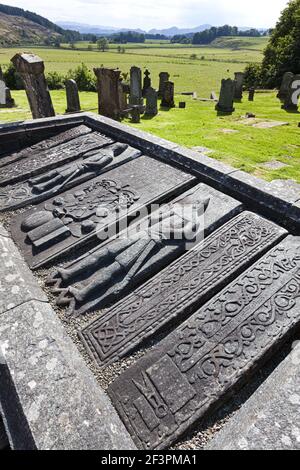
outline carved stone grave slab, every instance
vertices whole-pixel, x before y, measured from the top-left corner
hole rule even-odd
[[[108,392],[120,415],[139,448],[158,449],[165,448],[171,444],[209,411],[216,407],[262,363],[300,323],[300,238],[290,236],[278,245],[256,263],[161,342],[156,347],[125,372],[109,387]]]
[[[89,152],[88,155],[82,156],[76,160],[54,170],[48,170],[44,173],[21,182],[0,187],[0,212],[25,207],[31,204],[38,203],[75,186],[83,183],[129,160],[140,156],[142,152],[125,144],[117,143]]]
[[[253,213],[243,212],[225,225],[163,271],[131,294],[125,299],[93,322],[82,331],[81,337],[90,355],[101,366],[111,363],[127,355],[146,340],[171,322],[182,320],[210,297],[214,295],[235,276],[239,274],[251,263],[282,238],[287,232],[269,221]]]
[[[192,246],[191,242],[203,239],[203,230],[207,235],[224,222],[235,215],[242,209],[242,205],[237,201],[204,184],[200,184],[176,198],[151,217],[141,222],[139,226],[134,229],[129,237],[127,233],[109,242],[105,246],[101,245],[64,269],[59,269],[49,278],[48,282],[53,293],[59,296],[57,301],[58,305],[69,306],[69,312],[76,315],[108,306],[117,301],[144,281],[153,276]],[[197,213],[192,211],[188,212],[191,207],[197,208]],[[163,222],[158,221],[163,213]],[[174,231],[169,234],[169,227]],[[176,231],[177,238],[173,238]]]
[[[31,268],[38,268],[58,256],[101,236],[115,225],[117,220],[121,222],[128,216],[136,216],[137,212],[154,203],[159,203],[168,197],[172,197],[174,193],[183,190],[196,181],[193,176],[172,166],[146,156],[142,156],[89,181],[50,200],[18,216],[12,220],[12,234]]]
[[[19,151],[0,157],[0,167],[10,164],[14,163],[24,158],[35,156],[38,156],[40,152],[51,149],[65,143],[70,141],[77,137],[91,133],[92,131],[90,128],[84,125],[78,126],[48,138],[29,147],[27,147]]]
[[[101,148],[114,142],[114,141],[98,132],[94,132],[90,134],[83,135],[48,150],[44,150],[26,158],[0,168],[0,186],[11,184],[26,180],[29,177],[33,177],[58,166],[76,159],[90,152]]]

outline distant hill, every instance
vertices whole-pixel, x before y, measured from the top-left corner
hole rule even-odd
[[[11,16],[0,12],[0,45],[4,46],[22,44],[43,44],[46,40],[53,41],[63,36],[62,35],[50,29],[33,22],[25,18],[17,16]]]
[[[193,28],[183,28],[173,27],[165,29],[151,29],[150,31],[146,31],[138,28],[120,28],[103,26],[99,26],[83,24],[79,23],[71,22],[58,21],[56,24],[63,28],[75,30],[83,34],[109,35],[117,33],[122,32],[132,31],[147,34],[158,34],[170,37],[177,35],[191,34],[197,32],[201,32],[211,27],[211,25],[206,24]]]

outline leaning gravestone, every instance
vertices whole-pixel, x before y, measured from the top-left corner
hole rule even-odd
[[[119,120],[121,116],[122,110],[122,102],[123,104],[121,93],[121,82],[120,78],[121,72],[120,70],[101,68],[95,68],[94,72],[97,78],[98,100],[98,112],[102,115],[108,117],[112,119]]]
[[[175,107],[174,94],[174,84],[175,83],[168,81],[164,83],[164,85],[162,97],[161,106],[167,108],[173,108]]]
[[[142,72],[140,68],[133,66],[130,70],[130,93],[129,104],[133,106],[142,106],[143,104],[142,87]]]
[[[235,83],[233,80],[229,79],[223,79],[221,85],[219,100],[217,104],[215,109],[220,112],[229,113],[231,113],[235,111],[234,107],[233,102],[234,104]]]
[[[286,110],[287,111],[298,111],[298,104],[300,93],[300,75],[294,75],[292,80],[290,81],[289,85],[286,90],[286,93],[282,107],[282,109]]]
[[[165,85],[165,83],[169,81],[170,77],[170,74],[167,72],[161,72],[159,75],[159,89],[158,94],[159,98],[162,98],[163,96]]]
[[[66,80],[65,84],[66,88],[67,106],[66,113],[73,113],[80,112],[81,109],[78,88],[76,81],[72,79],[68,80]]]
[[[237,101],[241,101],[243,97],[243,88],[244,78],[245,74],[241,72],[236,72],[235,75],[235,88],[234,99]]]
[[[39,205],[15,218],[12,225],[13,236],[20,247],[31,268],[39,267],[76,247],[84,245],[89,241],[105,238],[115,226],[117,220],[123,221],[152,204],[158,203],[165,198],[170,197],[180,188],[184,188],[193,183],[194,178],[188,173],[149,157],[141,156],[135,160],[124,163],[121,167],[107,171],[104,176],[99,176],[86,183],[79,185],[73,190],[65,191],[57,197],[50,198],[47,202]]]
[[[277,98],[278,98],[283,102],[284,102],[287,96],[290,85],[294,77],[294,74],[291,72],[286,72],[283,77],[279,92],[278,91]]]
[[[150,73],[148,69],[146,69],[144,73],[143,88],[143,97],[146,98],[147,92],[148,90],[151,86],[151,82]]]
[[[281,344],[300,324],[299,310],[300,306],[299,277],[300,267],[299,238],[290,236],[274,248],[231,283],[218,295],[197,311],[134,365],[127,370],[109,387],[108,392],[122,419],[138,447],[146,449],[162,449],[168,447],[192,426],[218,405],[240,385],[242,380],[249,380],[249,374],[254,372]]]
[[[158,113],[158,93],[154,88],[150,87],[147,89],[146,96],[146,104],[145,115],[148,116],[156,116]]]
[[[25,53],[18,53],[12,58],[12,62],[18,72],[21,76],[25,87],[25,89],[30,106],[33,118],[35,119],[55,116],[55,113],[44,73],[45,68],[44,63],[39,57],[33,54]]]

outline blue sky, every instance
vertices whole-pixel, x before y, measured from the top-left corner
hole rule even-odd
[[[137,0],[18,0],[9,1],[1,0],[6,4],[19,7],[36,12],[54,21],[59,20],[71,21],[96,25],[149,29],[154,28],[164,28],[173,26],[186,27],[193,27],[206,23],[217,25],[229,24],[243,26],[270,27],[274,26],[282,10],[287,4],[289,0],[253,0],[249,1],[235,0],[161,0],[157,1]]]

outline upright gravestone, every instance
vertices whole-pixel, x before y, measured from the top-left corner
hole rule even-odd
[[[140,68],[133,66],[130,70],[130,99],[129,101],[131,106],[142,106],[143,104],[142,89],[142,72]]]
[[[170,78],[170,76],[168,72],[161,72],[159,75],[159,88],[158,95],[161,99],[163,96],[164,90],[166,82],[168,82]]]
[[[161,105],[162,107],[171,108],[175,107],[174,94],[174,83],[169,81],[167,81],[166,83],[165,81],[163,92]]]
[[[69,113],[73,113],[80,112],[81,109],[78,88],[76,81],[72,79],[68,80],[67,79],[65,83],[66,89],[67,104],[67,108],[66,112]]]
[[[11,96],[11,94],[10,90],[6,85],[4,78],[4,77],[1,66],[0,67],[0,108],[10,108],[15,106],[15,103]]]
[[[283,105],[282,104],[282,109],[289,111],[298,111],[298,102],[300,94],[300,75],[293,75],[293,79],[291,80],[287,89]]]
[[[235,75],[235,83],[234,100],[240,101],[243,97],[243,89],[244,77],[244,73],[240,72],[236,72]]]
[[[116,120],[120,120],[122,108],[120,78],[121,72],[120,70],[101,68],[95,68],[94,72],[97,78],[98,98],[98,106],[99,114]]]
[[[217,104],[215,109],[220,112],[229,113],[235,112],[234,111],[234,105],[233,107],[235,88],[235,83],[233,80],[229,79],[223,79],[222,81],[220,95],[219,100]]]
[[[18,53],[12,58],[12,62],[23,81],[33,117],[35,119],[55,116],[55,113],[44,73],[45,68],[44,63],[41,58],[33,54],[27,53]]]
[[[6,103],[6,86],[4,81],[0,79],[0,107],[5,107]]]
[[[146,96],[146,105],[145,114],[148,116],[156,116],[158,113],[158,93],[154,88],[150,87],[147,89]]]
[[[253,102],[254,100],[255,93],[255,89],[256,88],[252,87],[250,88],[249,89],[249,93],[248,100]]]
[[[149,70],[146,70],[144,73],[143,90],[143,97],[146,98],[147,92],[148,90],[151,86],[151,81],[150,74]]]
[[[283,77],[280,89],[276,97],[280,99],[280,101],[284,102],[287,96],[290,85],[293,80],[294,76],[295,75],[291,72],[286,72]]]

